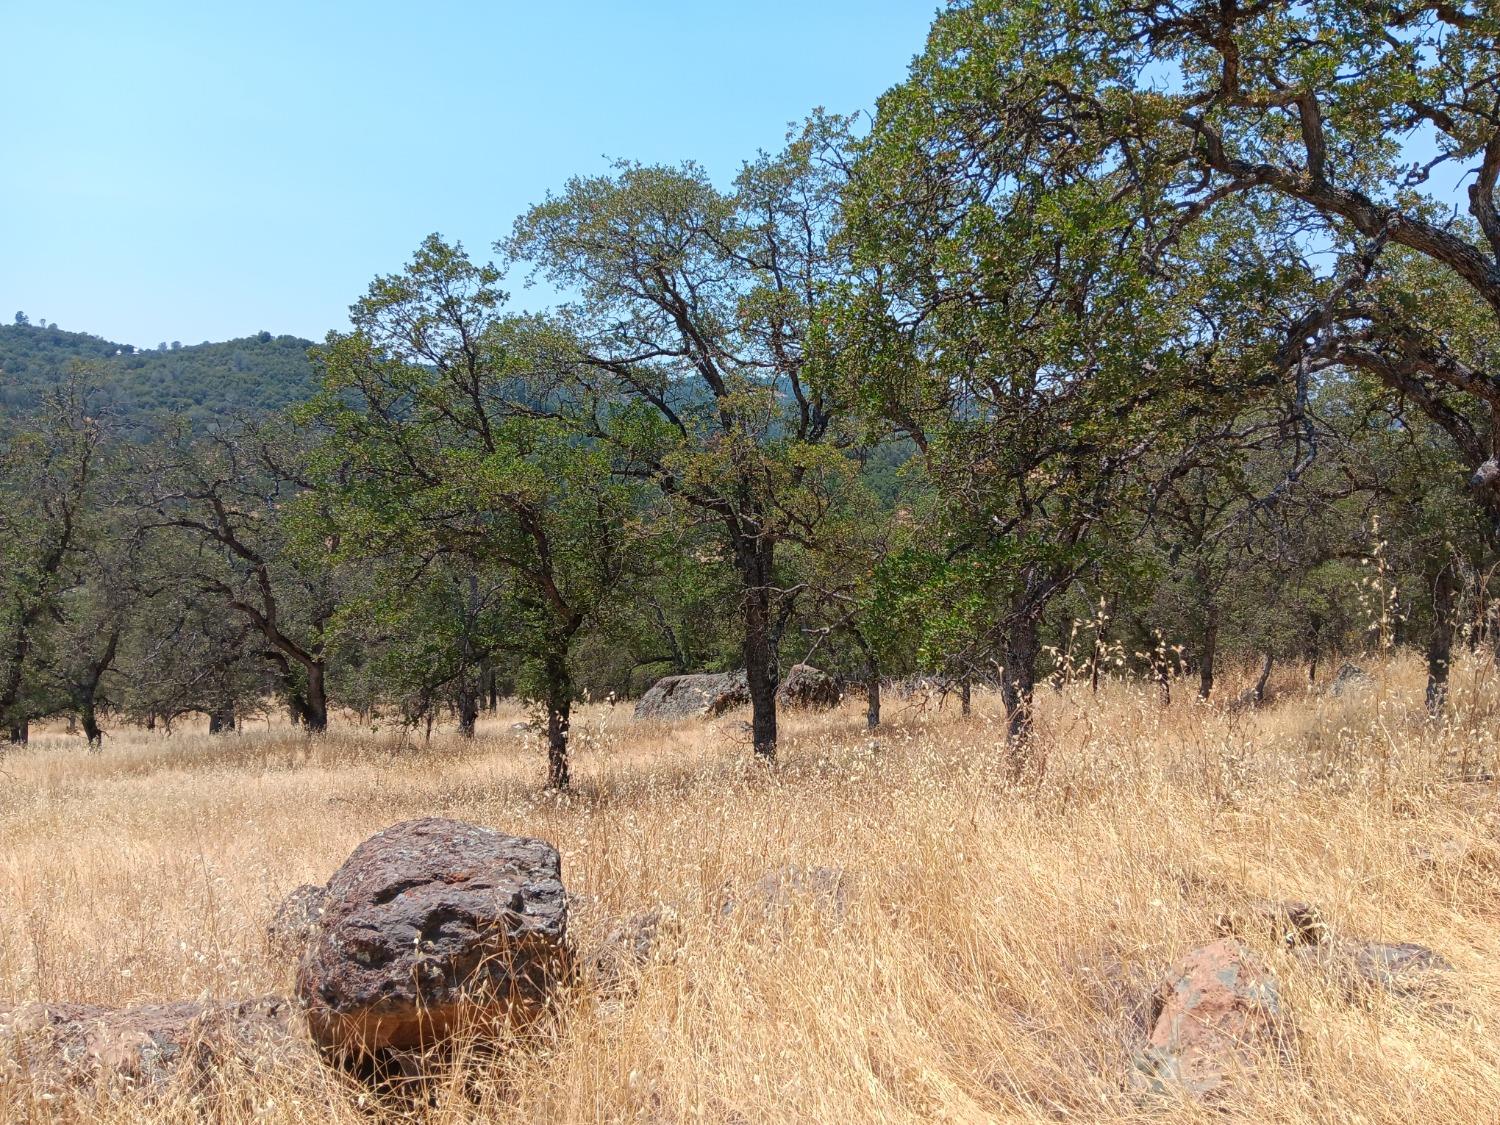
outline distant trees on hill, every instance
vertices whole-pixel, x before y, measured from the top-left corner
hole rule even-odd
[[[240,339],[200,345],[163,344],[158,351],[143,351],[86,334],[35,325],[19,318],[13,325],[0,325],[0,410],[29,411],[37,408],[49,390],[60,385],[73,361],[101,363],[111,373],[98,392],[127,429],[157,425],[175,415],[200,425],[237,416],[263,417],[309,398],[317,387],[317,375],[308,354],[312,342],[291,336],[272,337],[268,331]]]

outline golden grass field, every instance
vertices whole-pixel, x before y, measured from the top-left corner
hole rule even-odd
[[[562,799],[540,793],[544,754],[535,737],[510,732],[520,707],[490,718],[472,745],[436,735],[430,747],[343,725],[317,743],[275,728],[224,738],[117,731],[95,755],[78,738],[47,732],[0,763],[0,997],[119,1004],[200,996],[229,998],[289,990],[294,967],[268,954],[263,930],[279,897],[300,882],[323,882],[362,838],[402,818],[444,814],[551,840],[561,849],[568,887],[594,899],[574,920],[583,947],[615,916],[666,902],[682,918],[678,955],[648,964],[633,999],[606,1002],[582,995],[540,1041],[429,1090],[423,1103],[377,1101],[319,1068],[223,1075],[215,1088],[156,1101],[49,1098],[22,1083],[0,1088],[0,1115],[9,1121],[444,1122],[755,1122],[1232,1120],[1290,1122],[1500,1121],[1500,807],[1496,785],[1500,671],[1474,657],[1457,667],[1451,720],[1433,725],[1421,714],[1421,664],[1409,656],[1382,665],[1370,691],[1335,699],[1287,669],[1262,712],[1196,705],[1185,682],[1164,710],[1154,689],[1119,683],[1041,693],[1037,721],[1045,775],[1018,788],[1005,780],[997,699],[979,693],[972,718],[917,701],[888,700],[886,726],[871,739],[857,701],[832,714],[786,717],[781,764],[769,771],[751,764],[737,717],[672,727],[634,723],[628,707],[582,706],[574,725],[577,791]],[[1255,896],[1309,899],[1344,934],[1430,945],[1457,967],[1440,1004],[1375,994],[1361,1000],[1264,943],[1296,1030],[1289,1055],[1219,1108],[1133,1100],[1124,1082],[1154,987],[1171,961],[1213,937],[1215,917]],[[719,913],[724,893],[788,864],[844,867],[852,883],[841,920],[805,901],[777,917]]]

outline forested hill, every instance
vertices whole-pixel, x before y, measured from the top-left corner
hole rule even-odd
[[[128,422],[142,424],[180,414],[198,423],[242,415],[259,416],[309,397],[317,380],[308,352],[313,342],[293,336],[273,336],[268,332],[223,342],[192,345],[171,344],[147,351],[86,334],[30,324],[0,325],[0,410],[10,412],[32,408],[76,359],[99,364],[106,372],[102,397]]]

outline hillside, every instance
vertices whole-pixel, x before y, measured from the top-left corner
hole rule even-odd
[[[260,416],[306,398],[315,386],[316,376],[307,353],[313,342],[289,335],[273,336],[268,332],[229,341],[143,350],[88,334],[25,324],[0,325],[0,409],[7,412],[31,409],[76,360],[100,365],[106,371],[105,398],[127,422],[141,424],[181,415],[197,423],[241,415]]]

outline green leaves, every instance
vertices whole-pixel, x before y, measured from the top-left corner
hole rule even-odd
[[[325,354],[325,393],[312,411],[333,434],[320,460],[319,492],[328,498],[343,556],[377,565],[394,597],[380,597],[339,620],[347,636],[380,628],[383,676],[394,677],[426,709],[437,694],[460,690],[471,700],[478,666],[499,655],[556,669],[565,663],[580,631],[597,622],[618,585],[634,572],[650,572],[656,525],[646,517],[654,497],[628,467],[662,442],[653,419],[600,389],[580,364],[580,344],[565,327],[543,318],[505,315],[498,272],[434,236],[423,244],[403,274],[378,279],[354,311],[354,332],[330,337]],[[567,708],[567,680],[552,673],[549,706]]]

